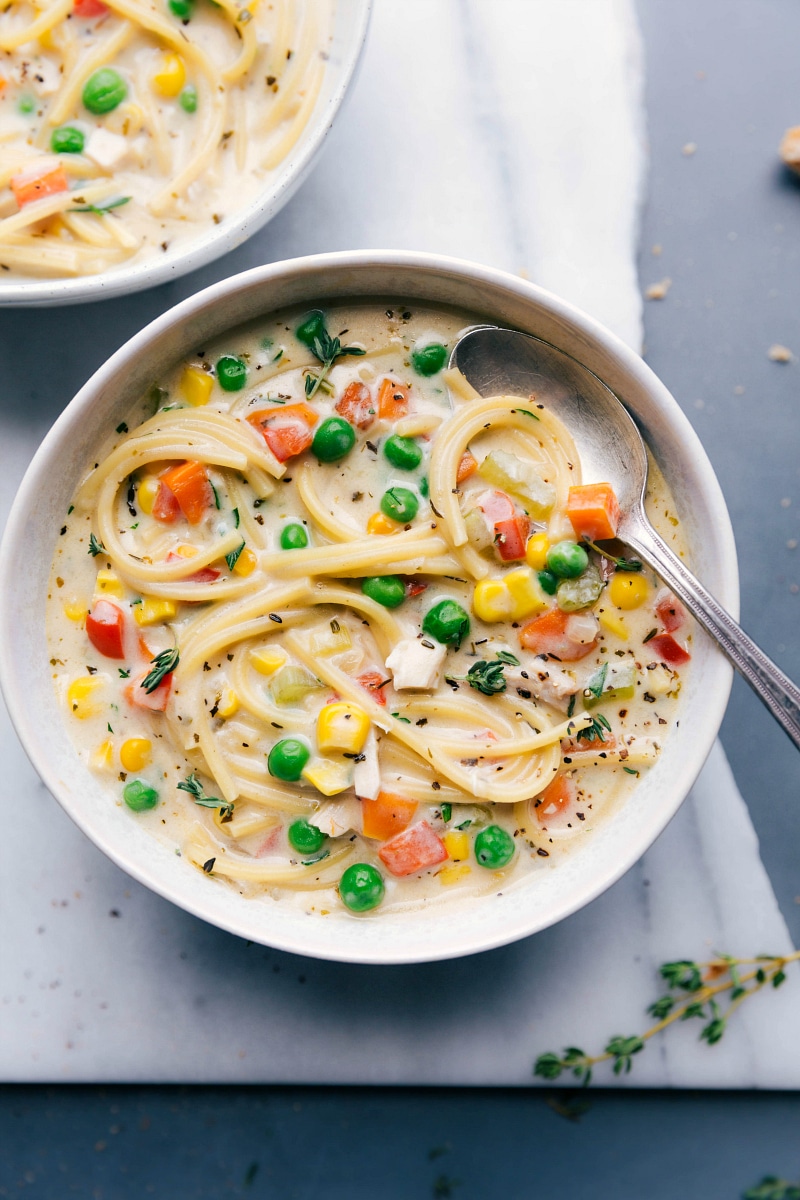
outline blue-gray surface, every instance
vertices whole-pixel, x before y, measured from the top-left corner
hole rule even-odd
[[[120,1197],[200,1197],[224,1194],[290,1198],[509,1197],[729,1200],[768,1174],[800,1179],[800,1096],[593,1093],[567,1099],[560,1093],[283,1089],[23,1088],[0,1089],[0,1195]],[[774,151],[785,127],[800,120],[797,74],[800,7],[785,0],[640,0],[640,12],[647,48],[652,173],[641,264],[643,286],[670,277],[667,298],[646,307],[647,359],[680,400],[704,442],[727,497],[740,550],[744,625],[793,677],[799,678],[800,550],[788,546],[800,537],[800,447],[786,436],[782,416],[800,401],[800,361],[781,366],[766,357],[770,345],[781,342],[800,356],[800,186],[778,168]],[[738,681],[721,735],[761,839],[763,856],[796,943],[800,934],[798,847],[800,835],[796,752]],[[113,303],[105,339],[77,349],[60,331],[59,311],[11,314],[5,328],[23,359],[44,334],[58,353],[63,377],[83,375],[145,322],[188,290],[238,269],[237,253],[180,286]],[[293,253],[294,229],[291,204],[260,237],[265,260]],[[43,430],[59,409],[61,392],[39,397]]]

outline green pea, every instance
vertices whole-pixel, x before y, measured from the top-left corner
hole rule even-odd
[[[444,599],[435,604],[425,615],[422,625],[423,632],[438,642],[458,649],[470,630],[470,622],[468,614],[460,604],[451,599]]]
[[[279,741],[272,748],[268,757],[268,769],[270,773],[274,777],[286,782],[296,782],[301,778],[302,772],[310,756],[310,751],[305,743],[295,738],[287,738]]]
[[[83,88],[82,97],[84,106],[91,112],[98,115],[112,111],[125,99],[128,93],[127,85],[119,73],[112,68],[105,67],[97,70],[89,78]]]
[[[53,131],[50,140],[50,148],[55,153],[82,153],[85,143],[85,134],[80,130],[71,126],[64,126]]]
[[[393,435],[386,439],[383,448],[384,455],[393,466],[403,470],[414,470],[420,465],[423,456],[422,451],[418,444],[411,438]]]
[[[490,825],[477,834],[474,845],[475,856],[478,864],[489,869],[497,869],[506,866],[512,858],[515,852],[514,840],[508,832],[498,825]]]
[[[559,583],[559,578],[551,571],[547,570],[538,571],[538,580],[543,591],[547,594],[552,595],[556,594]]]
[[[247,366],[241,358],[231,355],[224,355],[216,362],[216,372],[218,381],[223,390],[231,392],[241,390],[245,385],[247,377]]]
[[[34,98],[28,95],[25,95],[20,98],[18,102],[18,111],[22,114],[27,115],[34,112],[36,105]]]
[[[325,316],[322,310],[313,310],[296,329],[295,335],[300,342],[313,350],[315,342],[324,341],[327,331]]]
[[[385,891],[383,878],[378,870],[369,864],[357,863],[347,868],[341,878],[338,889],[340,897],[345,906],[354,912],[366,912],[376,907],[382,901]]]
[[[327,839],[327,835],[322,832],[319,828],[311,824],[305,818],[298,818],[289,825],[288,832],[288,840],[293,849],[303,854],[313,854],[320,850]]]
[[[126,784],[123,790],[123,797],[128,807],[135,812],[140,812],[152,809],[158,804],[159,798],[158,792],[153,788],[143,783],[139,780],[132,780]]]
[[[394,609],[404,602],[406,593],[405,586],[399,576],[390,576],[368,577],[362,580],[362,592],[377,603],[389,609]]]
[[[188,20],[192,18],[194,7],[194,0],[168,0],[168,7],[171,13],[180,20]]]
[[[404,524],[413,520],[417,514],[419,506],[419,502],[415,493],[406,488],[395,486],[385,492],[380,502],[380,507],[384,515],[400,523]]]
[[[356,438],[355,431],[348,421],[340,417],[329,417],[319,425],[314,435],[311,448],[315,456],[322,462],[335,462],[346,456],[353,448]]]
[[[442,369],[447,359],[448,352],[446,347],[440,343],[434,342],[413,351],[411,355],[412,366],[417,373],[424,376],[434,375]]]
[[[305,527],[301,524],[296,523],[284,526],[280,535],[280,544],[282,549],[287,550],[301,549],[307,547],[308,543],[308,535]]]
[[[586,550],[576,543],[568,540],[563,540],[550,547],[547,553],[546,563],[549,570],[560,579],[575,578],[582,574],[588,565],[589,560]]]
[[[187,85],[180,93],[178,98],[181,108],[187,113],[191,114],[197,111],[198,100],[197,91],[193,85]]]

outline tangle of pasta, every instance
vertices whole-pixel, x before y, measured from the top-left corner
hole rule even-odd
[[[91,275],[155,254],[212,228],[254,198],[297,143],[313,112],[322,84],[330,18],[329,0],[168,0],[163,5],[147,0],[10,0],[0,15],[0,262],[6,271],[52,277]]]

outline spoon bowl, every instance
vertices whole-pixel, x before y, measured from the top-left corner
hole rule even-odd
[[[614,489],[621,509],[618,536],[655,570],[723,650],[799,749],[800,745],[800,690],[758,647],[659,536],[650,523],[644,507],[648,465],[644,440],[621,399],[581,362],[540,338],[511,329],[487,325],[474,328],[462,337],[451,352],[450,366],[459,370],[480,395],[544,395],[548,409],[568,427],[578,450],[585,482],[608,482]]]

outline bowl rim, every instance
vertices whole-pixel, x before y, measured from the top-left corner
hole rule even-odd
[[[344,47],[336,83],[322,106],[318,106],[297,144],[297,152],[284,159],[270,185],[249,204],[215,227],[171,249],[161,258],[148,258],[128,267],[124,266],[101,274],[62,279],[14,279],[6,283],[0,280],[0,308],[45,307],[96,302],[131,294],[167,283],[208,265],[245,242],[271,220],[288,201],[307,177],[335,121],[362,61],[374,0],[347,0],[353,9],[353,36]]]
[[[609,355],[667,412],[677,439],[702,478],[703,496],[714,520],[714,535],[719,551],[717,596],[735,618],[738,614],[738,571],[732,527],[719,482],[691,424],[663,383],[633,350],[593,318],[546,290],[498,269],[455,258],[415,251],[361,250],[306,256],[255,268],[213,284],[160,315],[122,346],[97,370],[59,416],[34,455],[15,497],[0,547],[0,597],[14,596],[13,558],[26,538],[30,512],[42,482],[57,465],[59,447],[73,436],[79,437],[85,415],[97,404],[108,404],[107,386],[118,372],[174,327],[250,287],[267,288],[281,278],[296,280],[342,269],[357,277],[359,272],[385,271],[390,282],[392,271],[408,270],[501,290],[566,324],[574,333]],[[705,691],[703,734],[692,743],[692,752],[681,760],[678,781],[667,803],[663,803],[645,841],[624,853],[545,920],[532,917],[471,942],[410,952],[385,941],[379,954],[329,944],[327,921],[307,922],[311,935],[301,944],[276,929],[220,914],[214,888],[199,900],[183,894],[180,871],[165,882],[151,866],[131,862],[125,853],[124,838],[108,838],[92,826],[90,815],[70,800],[47,751],[47,737],[37,724],[21,672],[15,670],[14,604],[0,603],[0,683],[14,727],[28,757],[50,793],[91,841],[127,874],[181,908],[229,932],[290,953],[333,961],[381,965],[445,960],[503,946],[562,921],[603,893],[635,864],[680,808],[714,743],[728,700],[734,670],[720,652],[713,656],[712,686]],[[399,290],[388,281],[385,294]],[[372,288],[357,294],[378,296]],[[233,320],[219,330],[242,324]]]

